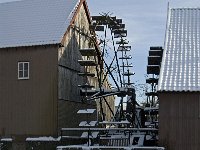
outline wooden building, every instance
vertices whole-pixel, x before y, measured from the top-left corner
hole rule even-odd
[[[200,150],[200,8],[177,8],[175,9],[169,9],[166,33],[165,45],[161,68],[159,83],[158,87],[159,95],[159,144],[163,146],[168,150]]]
[[[85,35],[79,33],[75,28],[77,28],[89,35],[90,16],[87,5],[85,0],[22,0],[24,1],[10,2],[0,4],[0,90],[0,136],[3,137],[23,138],[29,136],[58,136],[61,127],[77,127],[81,120],[85,120],[76,114],[79,109],[84,108],[96,108],[96,104],[85,104],[81,102],[80,91],[79,85],[85,83],[85,79],[97,87],[97,77],[85,78],[77,75],[85,69],[78,64],[78,59],[86,59],[80,55],[79,49],[84,48],[88,48],[95,47]],[[110,103],[114,110],[114,101],[111,97]],[[95,72],[95,69],[91,67],[90,71]],[[108,82],[104,85],[109,88]],[[97,119],[95,114],[94,119]],[[111,116],[108,114],[108,118]]]

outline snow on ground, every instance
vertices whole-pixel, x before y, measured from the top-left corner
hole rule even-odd
[[[60,141],[61,137],[56,138],[50,137],[37,137],[35,138],[26,138],[26,141]]]
[[[2,138],[0,141],[5,142],[12,142],[14,140],[11,138]]]

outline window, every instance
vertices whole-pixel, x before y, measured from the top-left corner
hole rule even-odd
[[[29,79],[29,62],[18,62],[18,79]]]

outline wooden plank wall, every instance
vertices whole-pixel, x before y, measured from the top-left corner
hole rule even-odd
[[[79,49],[84,48],[89,48],[91,47],[89,39],[72,28],[70,28],[70,30],[64,39],[64,47],[58,49],[58,65],[59,63],[58,72],[58,94],[59,104],[58,111],[59,115],[58,124],[59,128],[64,127],[72,127],[78,126],[78,125],[82,118],[81,119],[82,116],[79,117],[76,114],[77,109],[86,108],[86,104],[81,105],[80,88],[77,86],[87,82],[96,87],[98,87],[98,82],[97,75],[94,77],[83,78],[78,75],[79,72],[84,72],[85,68],[80,66],[78,62],[78,60],[84,59],[88,59],[86,57],[82,57],[79,51]],[[76,17],[74,24],[75,26],[80,28],[85,33],[89,34],[89,24],[84,7],[83,5],[82,5],[77,16]],[[71,121],[70,124],[67,122],[67,118],[70,118],[70,116],[77,116],[76,118],[78,120]],[[96,70],[95,67],[90,67],[89,66],[88,71],[96,74]],[[111,102],[112,100],[111,106],[114,110],[114,100],[112,96]],[[89,104],[88,105],[89,108],[94,107],[96,108],[96,106]],[[107,110],[107,112],[109,117],[111,116]],[[105,86],[108,86],[107,82],[106,82]]]
[[[57,46],[51,46],[34,46],[30,47],[10,48],[0,50],[0,116],[0,135],[3,136],[24,136],[22,135],[31,136],[40,136],[57,135],[57,72]],[[29,61],[30,65],[30,79],[26,80],[18,80],[18,61]]]
[[[159,142],[160,146],[165,146],[167,150],[199,150],[200,148],[200,93],[180,92],[178,93],[159,93],[159,108]]]
[[[89,48],[88,41],[76,31],[74,29],[70,28],[70,30],[64,39],[65,39],[64,46],[65,47],[59,48],[58,57],[59,68],[58,71],[59,78],[58,79],[58,87],[59,91],[58,95],[59,99],[61,99],[71,101],[80,101],[81,97],[80,97],[78,85],[80,85],[84,83],[86,83],[87,79],[79,76],[78,75],[79,72],[84,72],[84,68],[79,65],[78,60],[79,60],[83,59],[79,51],[80,48]],[[79,23],[74,23],[80,26],[80,28],[83,27],[89,29],[89,23],[87,20],[86,15],[87,14],[83,15],[83,12],[85,12],[84,7],[82,6],[79,12],[75,21]]]

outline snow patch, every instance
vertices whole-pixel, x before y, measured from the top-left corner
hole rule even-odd
[[[93,112],[97,109],[82,109],[84,110],[80,110],[76,113],[81,114],[90,114],[95,113]]]
[[[2,138],[1,141],[4,142],[12,142],[14,140],[11,138]]]
[[[30,138],[26,138],[26,141],[60,141],[61,137],[56,138],[50,137],[42,137],[32,138],[28,137]]]

